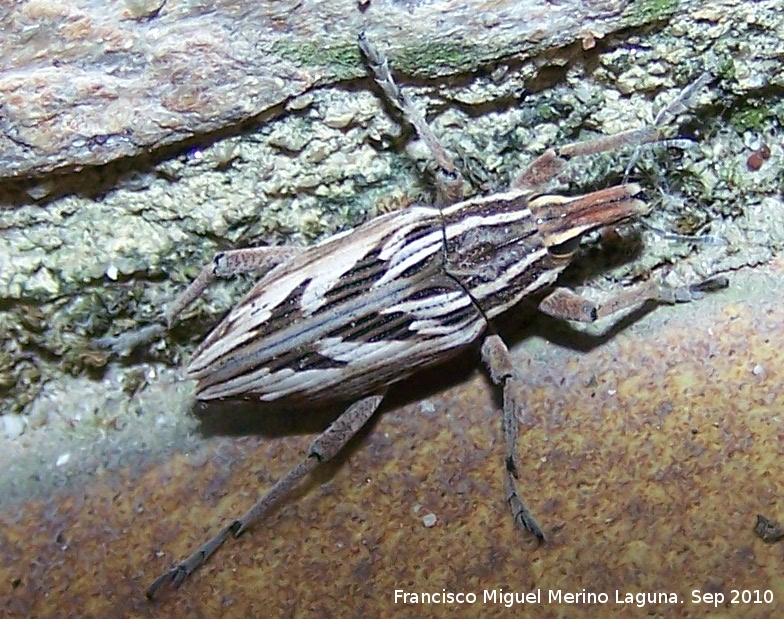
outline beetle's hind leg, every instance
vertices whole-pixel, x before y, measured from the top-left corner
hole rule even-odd
[[[230,537],[237,537],[254,523],[262,519],[278,504],[286,497],[299,482],[320,465],[334,458],[369,420],[377,409],[383,399],[383,394],[377,394],[361,399],[350,406],[321,434],[310,445],[307,456],[269,489],[243,516],[226,526],[217,534],[186,559],[176,564],[173,568],[156,579],[149,587],[146,594],[149,599],[153,598],[158,590],[166,584],[176,588],[194,572]]]
[[[250,273],[261,274],[281,263],[292,258],[301,252],[302,248],[283,246],[245,248],[220,252],[214,256],[211,262],[204,267],[197,277],[177,298],[165,312],[164,319],[169,328],[184,309],[197,298],[217,279],[227,279],[237,275]]]
[[[399,87],[394,80],[389,67],[388,59],[371,43],[363,31],[358,38],[358,44],[370,68],[373,72],[374,78],[390,102],[401,111],[406,121],[414,127],[417,133],[429,149],[436,163],[436,180],[440,202],[448,204],[456,202],[462,199],[463,179],[452,158],[432,131],[425,118],[409,98]]]
[[[262,273],[300,253],[302,248],[273,246],[238,249],[220,252],[204,267],[196,278],[170,305],[164,313],[159,322],[114,336],[103,337],[94,341],[98,347],[110,349],[119,354],[126,354],[141,345],[151,341],[169,329],[183,310],[197,298],[217,279],[225,279],[244,273]]]

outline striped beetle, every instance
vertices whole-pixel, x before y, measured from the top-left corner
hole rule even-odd
[[[516,524],[544,541],[544,532],[517,492],[516,440],[521,402],[514,387],[520,382],[504,341],[492,329],[492,319],[528,296],[552,286],[572,258],[582,234],[646,213],[648,207],[636,197],[641,187],[628,183],[573,198],[538,193],[572,158],[661,140],[658,125],[685,105],[695,90],[707,84],[708,76],[699,77],[647,127],[546,151],[517,177],[508,191],[460,202],[462,177],[422,116],[393,80],[386,61],[362,34],[358,43],[378,85],[428,146],[435,161],[439,202],[434,206],[415,206],[380,216],[352,230],[337,234],[311,248],[267,247],[241,249],[218,254],[167,311],[161,324],[101,342],[122,350],[161,334],[213,279],[243,272],[263,272],[261,279],[196,349],[186,368],[186,377],[196,379],[198,399],[251,398],[263,403],[314,406],[327,402],[353,402],[311,445],[305,458],[267,491],[250,510],[152,583],[146,594],[151,598],[162,585],[178,586],[227,540],[260,519],[318,465],[332,459],[365,424],[381,403],[387,386],[446,358],[482,337],[481,354],[492,381],[503,391],[503,428],[507,451],[504,470],[507,500]],[[539,303],[540,311],[567,320],[591,321],[648,300],[670,303],[693,300],[706,291],[728,284],[721,276],[691,286],[672,288],[650,283],[629,290],[600,307],[564,288],[556,288]]]

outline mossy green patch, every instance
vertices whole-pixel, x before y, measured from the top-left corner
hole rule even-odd
[[[410,75],[416,75],[434,69],[448,68],[458,71],[470,70],[497,57],[498,53],[495,46],[479,46],[462,42],[455,42],[441,39],[426,42],[420,45],[411,45],[393,54],[390,60],[396,71]],[[315,66],[324,67],[330,79],[349,79],[367,75],[367,70],[362,61],[359,49],[355,41],[350,40],[344,45],[324,46],[317,43],[304,43],[283,39],[275,44],[273,51],[280,56],[301,66]]]
[[[733,110],[730,119],[732,126],[739,132],[748,130],[755,131],[759,131],[763,130],[767,121],[772,115],[771,110],[766,106],[754,101],[747,101],[746,106]]]
[[[641,23],[647,23],[661,20],[666,18],[675,12],[679,4],[678,0],[637,0],[630,8],[630,13],[634,21]]]
[[[273,45],[273,52],[283,58],[303,67],[316,66],[328,68],[330,77],[334,79],[351,79],[367,73],[362,63],[359,49],[355,41],[351,41],[343,45],[325,46],[318,43],[305,43],[298,41],[282,38]]]
[[[415,74],[427,67],[447,67],[457,69],[463,69],[474,66],[479,62],[475,46],[441,40],[437,40],[422,45],[407,47],[401,54],[395,58],[395,64],[399,70],[408,74]]]

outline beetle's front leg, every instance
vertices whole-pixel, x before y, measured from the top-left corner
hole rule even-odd
[[[108,348],[119,354],[126,354],[141,345],[151,341],[169,329],[183,310],[198,297],[217,279],[226,279],[236,275],[247,273],[262,273],[300,253],[300,248],[275,246],[238,249],[220,252],[204,267],[194,281],[178,296],[161,317],[160,321],[136,330],[97,339],[95,343],[102,348]]]
[[[569,160],[576,157],[618,150],[627,146],[639,146],[660,140],[661,136],[654,128],[645,128],[627,131],[586,141],[573,143],[559,148],[549,148],[526,167],[512,182],[512,187],[537,191],[543,188],[564,170]]]
[[[557,148],[549,148],[532,162],[514,179],[512,186],[521,189],[540,190],[560,173],[571,159],[579,157],[613,151],[630,146],[638,147],[664,139],[662,127],[677,114],[688,108],[695,94],[710,82],[711,78],[710,74],[704,73],[687,86],[666,106],[658,114],[650,125],[588,140],[573,143]],[[634,162],[634,156],[627,169],[627,174]]]
[[[482,359],[487,367],[492,381],[503,388],[503,429],[506,446],[505,481],[506,499],[511,509],[515,524],[531,532],[542,542],[546,539],[541,527],[519,494],[516,481],[519,477],[516,446],[519,427],[519,415],[522,405],[520,394],[520,379],[514,368],[508,349],[500,336],[493,334],[485,338],[481,350]]]
[[[670,304],[689,302],[701,298],[705,293],[728,287],[728,279],[723,276],[716,276],[691,285],[671,287],[649,281],[633,287],[598,305],[566,288],[556,288],[540,302],[538,309],[545,314],[561,319],[579,322],[592,322],[632,307],[639,306],[647,302]]]
[[[161,587],[168,584],[176,588],[194,572],[231,536],[237,537],[250,526],[267,515],[271,509],[281,502],[301,480],[320,465],[334,458],[369,420],[377,409],[384,397],[383,393],[366,397],[349,406],[326,430],[316,438],[310,446],[306,457],[268,490],[243,516],[222,528],[219,533],[205,543],[190,556],[156,579],[149,587],[146,593],[148,598],[153,598]]]

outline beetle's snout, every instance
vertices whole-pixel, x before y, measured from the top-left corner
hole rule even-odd
[[[633,217],[645,214],[650,209],[646,203],[636,198],[641,190],[640,185],[632,183],[609,188],[574,197],[565,197],[553,195],[543,195],[531,200],[530,205],[536,223],[548,249],[557,254],[568,253],[566,250],[558,252],[558,248],[569,248],[577,242],[582,234],[606,226],[612,225]]]

